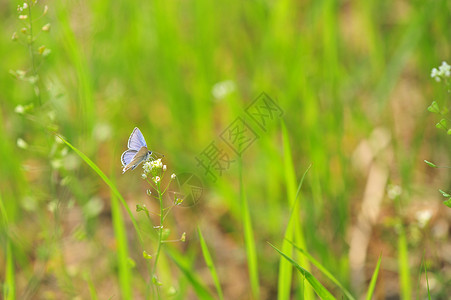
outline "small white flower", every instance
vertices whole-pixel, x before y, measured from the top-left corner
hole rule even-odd
[[[20,148],[24,149],[28,148],[28,143],[27,145],[26,141],[21,138],[18,138],[17,141],[17,146]]]
[[[439,71],[441,76],[444,77],[449,77],[451,73],[451,66],[449,65],[444,61],[443,61],[441,66],[439,66]]]
[[[25,1],[22,7],[23,9],[27,9],[28,7],[28,5]]]
[[[15,107],[14,111],[19,114],[22,114],[26,111],[25,110],[24,106],[20,105],[19,105]]]
[[[144,173],[147,174],[151,173],[152,169],[152,167],[151,162],[147,161],[145,163],[144,161],[143,167]]]
[[[171,176],[171,179],[175,179],[176,178],[176,174],[174,172]]]
[[[158,183],[160,181],[160,177],[159,176],[155,176],[157,177],[153,177],[155,178],[153,179],[155,183]]]
[[[433,78],[437,77],[438,75],[439,77],[439,72],[437,68],[433,68],[431,71],[431,75],[429,75]]]
[[[224,98],[235,91],[236,87],[235,82],[231,80],[227,80],[216,83],[213,87],[212,90],[212,95],[213,95],[215,99],[220,100]]]
[[[142,179],[146,179],[147,177],[146,173],[144,173],[141,175]]]
[[[416,212],[416,218],[418,222],[420,228],[424,228],[432,217],[432,213],[431,210],[426,209],[424,210],[423,210]]]
[[[28,15],[19,15],[19,19],[22,20],[24,20],[28,18]]]
[[[146,192],[147,194],[148,195],[150,196],[152,193],[153,192],[149,189],[148,188]]]
[[[166,165],[163,165],[162,169],[164,170],[162,171],[166,171],[167,167]]]
[[[394,199],[401,195],[402,191],[402,188],[400,186],[396,185],[390,185],[389,184],[387,193],[389,198],[393,200]]]

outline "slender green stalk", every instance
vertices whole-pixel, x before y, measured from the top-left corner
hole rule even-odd
[[[410,278],[410,268],[408,258],[408,253],[407,240],[404,228],[401,224],[398,239],[398,258],[399,274],[399,278],[401,287],[401,299],[405,300],[412,299],[411,295],[412,289]]]
[[[380,255],[375,269],[373,273],[372,278],[369,285],[367,292],[366,300],[371,300],[373,296],[376,285],[377,280],[380,268],[381,263],[382,255]]]
[[[39,79],[37,72],[35,54],[34,56],[33,47],[34,43],[33,28],[33,22],[31,6],[33,5],[32,1],[27,1],[28,7],[28,25],[30,33],[27,39],[27,46],[31,61],[31,66],[32,74],[34,78],[32,81],[37,101],[37,106],[41,106],[41,95],[38,83]]]
[[[160,297],[158,284],[159,285],[160,283],[156,275],[157,268],[158,262],[160,255],[163,242],[162,238],[163,236],[163,231],[164,213],[163,200],[161,190],[161,186],[160,182],[156,182],[156,190],[157,190],[160,207],[160,212],[159,214],[160,218],[160,222],[158,230],[158,242],[157,251],[155,257],[154,266],[153,266],[151,279],[154,285],[155,284],[156,285],[156,289],[158,296],[159,299]]]
[[[123,218],[121,213],[119,200],[114,193],[111,193],[111,212],[115,237],[117,241],[117,252],[118,274],[119,286],[122,299],[133,299],[132,286],[132,278],[128,259],[129,257],[128,250],[127,235]]]

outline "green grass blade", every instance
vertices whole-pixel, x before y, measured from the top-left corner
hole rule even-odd
[[[220,282],[211,256],[206,243],[201,232],[200,228],[198,226],[198,233],[202,251],[204,259],[208,268],[209,268],[211,275],[215,284],[219,299],[224,299],[222,290]]]
[[[91,276],[89,272],[87,272],[83,274],[83,277],[86,282],[87,282],[89,291],[90,299],[93,300],[97,300],[99,299],[97,293],[95,286],[92,280]]]
[[[400,228],[398,239],[398,261],[399,271],[401,290],[401,299],[408,300],[412,299],[411,294],[412,289],[410,277],[410,271],[408,257],[408,251],[406,235],[403,227]]]
[[[80,127],[84,136],[89,137],[93,124],[95,120],[94,107],[95,102],[92,95],[94,94],[90,77],[91,75],[87,67],[88,64],[85,60],[85,56],[82,50],[82,45],[78,42],[75,34],[71,27],[69,9],[67,3],[59,2],[56,5],[57,15],[61,32],[61,36],[60,38],[64,45],[64,49],[70,59],[76,73],[77,78],[78,96],[78,114]]]
[[[199,299],[204,300],[213,300],[214,298],[210,293],[207,288],[203,285],[199,279],[187,264],[176,252],[166,251],[167,254],[176,265],[183,274],[188,281],[190,283]]]
[[[2,231],[5,230],[6,248],[5,246],[6,257],[5,261],[6,261],[5,273],[4,275],[5,281],[3,285],[3,299],[7,300],[11,300],[16,299],[15,294],[15,277],[14,260],[11,243],[8,233],[7,229],[8,223],[8,216],[5,208],[3,202],[1,194],[0,195],[0,213],[2,217],[2,223],[0,228]]]
[[[427,269],[425,260],[423,259],[424,268],[426,280],[427,285],[428,299],[431,300],[431,296],[430,291],[428,280]]]
[[[295,245],[292,241],[287,241],[292,244],[294,248],[306,256],[313,265],[325,275],[335,284],[341,289],[348,299],[355,300],[355,299],[349,291],[331,274],[323,265],[307,252],[300,248]]]
[[[138,237],[141,246],[143,246],[143,239],[137,223],[130,209],[122,196],[115,186],[107,176],[98,168],[96,164],[92,161],[83,153],[67,141],[60,135],[56,134],[57,137],[59,138],[87,163],[109,187],[113,193],[121,202],[121,203],[126,210],[129,215]]]
[[[240,183],[240,194],[241,212],[241,216],[243,221],[244,233],[244,238],[247,257],[249,275],[252,293],[254,299],[260,299],[260,295],[259,280],[258,271],[257,254],[254,235],[252,225],[248,202],[245,193],[242,175],[242,162],[240,157],[239,175]]]
[[[305,278],[319,297],[324,300],[333,299],[337,299],[315,278],[312,274],[302,267],[291,258],[285,254],[273,245],[269,243],[271,247],[273,247],[276,251],[293,265]]]
[[[381,260],[382,256],[380,256],[378,260],[377,264],[372,276],[367,292],[366,300],[371,300],[374,293],[375,288],[380,268]]]
[[[282,123],[282,130],[284,154],[284,170],[287,189],[287,195],[290,206],[290,217],[285,231],[283,244],[282,245],[282,251],[285,253],[292,253],[294,247],[286,240],[295,240],[302,248],[306,248],[306,247],[303,235],[303,227],[298,215],[296,212],[299,211],[299,195],[305,177],[311,166],[305,171],[296,191],[296,185],[295,187],[296,178],[291,156],[291,148],[289,141],[288,134],[284,123]],[[279,263],[278,286],[278,300],[290,300],[292,276],[292,265],[285,260],[281,259]],[[303,289],[304,299],[313,299],[313,291],[308,287]],[[301,264],[308,270],[310,269],[308,260],[304,257],[301,257]],[[301,288],[303,285],[302,278],[301,280]]]
[[[117,247],[117,258],[118,268],[119,286],[122,299],[133,299],[131,286],[131,282],[130,265],[128,259],[128,251],[126,231],[124,221],[121,212],[119,203],[117,197],[112,193],[111,202],[111,210],[113,226]]]
[[[12,249],[10,240],[7,237],[6,248],[6,264],[5,277],[5,281],[3,289],[3,299],[8,300],[12,300],[16,299],[15,294],[15,278],[14,261]]]

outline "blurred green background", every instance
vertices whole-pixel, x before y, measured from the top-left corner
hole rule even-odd
[[[200,227],[211,252],[226,299],[277,298],[280,257],[266,242],[281,246],[290,214],[290,195],[311,163],[300,197],[298,228],[302,231],[306,249],[358,297],[365,291],[380,254],[383,258],[375,295],[377,299],[408,299],[428,295],[422,264],[427,263],[430,292],[435,299],[446,299],[451,292],[450,226],[451,214],[437,190],[449,188],[449,171],[427,168],[423,159],[449,166],[449,143],[445,133],[435,129],[436,118],[425,110],[433,99],[443,104],[449,97],[445,85],[430,79],[430,70],[449,58],[451,51],[451,2],[446,0],[428,1],[265,1],[261,0],[216,2],[210,1],[39,1],[32,9],[35,41],[32,48],[39,81],[33,85],[10,74],[23,69],[30,76],[32,61],[26,43],[28,20],[19,20],[17,6],[23,2],[0,0],[0,110],[0,157],[0,194],[2,206],[0,274],[4,294],[7,283],[14,283],[16,299],[96,299],[143,298],[148,275],[129,216],[121,209],[125,240],[112,220],[112,197],[108,186],[73,152],[57,141],[49,129],[57,131],[98,165],[114,182],[138,220],[149,253],[154,252],[153,225],[143,216],[133,211],[137,203],[155,207],[137,170],[121,175],[120,156],[135,125],[141,129],[151,149],[164,154],[169,172],[194,174],[202,180],[203,194],[196,205],[175,208],[168,221],[174,238],[187,231],[187,242],[167,245],[168,250],[183,261],[191,272],[215,296],[215,287],[202,257],[196,228]],[[246,118],[245,108],[264,91],[285,112],[281,118],[274,118],[264,130],[247,118],[259,138],[242,155],[242,181],[239,177],[238,156],[231,156],[237,161],[215,181],[201,168],[195,158],[212,142],[221,143],[221,133],[238,117]],[[174,299],[198,299],[190,282],[168,256],[161,263],[165,294]],[[254,235],[259,292],[251,292],[246,244],[240,188],[244,188]],[[313,267],[310,271],[338,298],[344,297],[339,289]],[[124,250],[131,262],[126,278],[117,253]],[[293,281],[291,298],[302,299],[299,280]],[[42,44],[52,52],[44,58],[37,51]],[[25,107],[26,113],[16,113],[19,105]],[[50,22],[50,32],[40,29]],[[10,40],[15,31],[20,40]],[[38,19],[47,4],[48,12]],[[40,89],[40,103],[34,91]]]

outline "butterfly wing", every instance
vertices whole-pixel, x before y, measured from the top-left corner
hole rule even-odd
[[[130,149],[129,149],[124,152],[123,153],[121,157],[121,161],[123,166],[125,167],[127,165],[132,161],[134,157],[138,152],[138,151]]]
[[[127,170],[136,168],[140,163],[148,158],[149,152],[147,148],[147,147],[144,146],[140,148],[140,150],[136,152],[132,159],[128,164],[124,166],[123,171],[124,174]],[[123,155],[128,151],[130,151],[131,150],[127,150]]]
[[[129,138],[128,144],[128,148],[133,150],[138,151],[143,147],[147,147],[146,141],[145,140],[140,130],[136,127],[135,127],[132,133]]]

